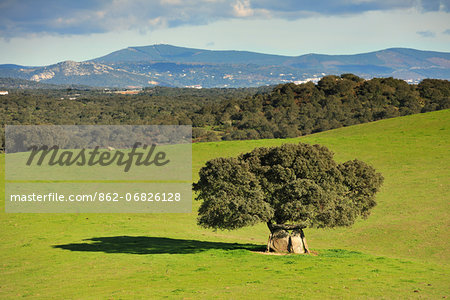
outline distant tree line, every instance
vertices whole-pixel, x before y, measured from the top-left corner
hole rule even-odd
[[[137,95],[121,95],[98,90],[57,89],[19,90],[11,90],[9,96],[0,96],[0,124],[2,128],[7,124],[58,124],[62,125],[111,124],[133,125],[156,124],[193,125],[193,141],[241,140],[247,139],[282,138],[294,137],[335,128],[400,116],[450,108],[450,82],[446,80],[426,79],[417,85],[411,85],[402,80],[391,78],[377,78],[366,80],[352,74],[344,74],[340,76],[325,76],[316,84],[310,82],[298,85],[290,83],[270,87],[231,89],[205,89],[167,88],[161,87],[147,88]],[[4,149],[4,130],[1,130],[1,148]]]

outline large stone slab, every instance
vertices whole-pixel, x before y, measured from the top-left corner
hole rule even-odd
[[[290,238],[290,236],[288,232],[284,230],[278,230],[271,234],[269,241],[269,251],[278,252],[289,252]]]
[[[305,251],[302,236],[300,231],[298,231],[294,230],[290,236],[290,239],[289,252],[294,253],[301,254],[305,253]]]

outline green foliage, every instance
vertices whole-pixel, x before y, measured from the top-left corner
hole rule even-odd
[[[361,161],[355,160],[339,164],[334,161],[332,152],[323,146],[298,143],[269,148],[259,147],[248,153],[242,154],[237,158],[220,158],[211,160],[200,170],[198,182],[194,184],[194,190],[199,192],[196,200],[203,200],[199,210],[198,224],[210,228],[233,229],[253,225],[258,222],[274,222],[278,224],[294,223],[306,227],[325,227],[348,226],[354,223],[359,216],[367,217],[375,204],[375,195],[382,184],[384,178],[370,166]]]
[[[450,85],[448,81],[433,79],[425,79],[418,85],[418,89],[425,102],[422,112],[426,112],[430,111],[446,109],[450,108]]]
[[[0,126],[7,124],[66,124],[70,125],[87,124],[121,124],[125,125],[156,124],[191,125],[199,130],[193,132],[194,141],[240,140],[294,137],[341,127],[388,118],[450,108],[450,82],[446,80],[425,79],[418,85],[410,85],[401,80],[390,78],[377,78],[365,80],[352,74],[344,74],[340,76],[324,76],[316,86],[311,82],[300,84],[288,83],[270,87],[227,89],[205,89],[173,88],[161,87],[147,88],[137,95],[121,95],[96,89],[90,90],[73,88],[61,89],[11,90],[8,96],[0,96]],[[0,152],[4,146],[3,131],[0,131]]]
[[[200,172],[201,176],[199,182],[194,185],[196,190],[199,190],[199,198],[211,200],[203,202],[199,210],[200,217],[198,222],[206,227],[235,229],[249,225],[253,225],[262,220],[269,220],[273,213],[271,207],[264,200],[264,194],[262,191],[257,178],[249,169],[247,164],[242,164],[235,158],[218,158],[207,162],[206,167],[202,168]]]

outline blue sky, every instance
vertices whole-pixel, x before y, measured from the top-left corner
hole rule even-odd
[[[45,65],[67,60],[81,61],[97,57],[130,46],[141,46],[159,43],[190,47],[211,49],[246,50],[273,54],[296,55],[311,53],[336,54],[349,54],[374,51],[391,47],[403,47],[427,50],[450,52],[450,0],[307,0],[278,0],[109,0],[0,0],[0,64],[9,63],[28,65]]]

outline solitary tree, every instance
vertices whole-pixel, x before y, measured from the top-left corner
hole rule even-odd
[[[204,227],[218,229],[235,229],[261,222],[266,222],[270,232],[267,251],[302,253],[309,252],[303,230],[308,227],[327,228],[352,225],[359,216],[366,218],[376,204],[375,195],[382,184],[384,178],[370,166],[359,160],[348,161],[339,165],[333,158],[333,153],[324,146],[299,143],[300,144],[285,144],[279,147],[266,148],[262,147],[241,155],[237,158],[218,158],[208,161],[200,171],[200,180],[192,186],[198,193],[197,200],[203,200],[199,210],[198,224]]]

